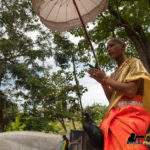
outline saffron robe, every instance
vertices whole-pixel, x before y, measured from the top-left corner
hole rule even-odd
[[[145,135],[147,130],[150,123],[150,76],[139,59],[135,58],[130,58],[125,60],[119,68],[116,74],[115,79],[116,81],[123,82],[129,82],[134,81],[139,79],[143,79],[143,92],[141,97],[142,98],[138,100],[144,105],[144,107],[136,105],[125,105],[120,107],[116,105],[119,101],[123,100],[124,96],[124,95],[114,91],[111,98],[109,107],[101,124],[100,127],[104,134],[104,150],[148,150],[147,146],[143,144],[137,144],[133,145],[131,144],[127,144],[128,138],[130,137],[131,133],[135,133],[135,134],[140,136]],[[132,99],[127,99],[133,101],[137,101],[138,97],[138,95],[137,95]]]

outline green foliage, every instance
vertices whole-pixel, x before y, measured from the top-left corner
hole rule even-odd
[[[23,123],[27,126],[23,129],[25,130],[34,131],[42,131],[46,132],[53,131],[53,129],[49,124],[49,120],[46,118],[36,117],[30,116],[32,117],[25,117],[23,121],[25,122]]]
[[[23,0],[24,1],[15,0],[17,1],[3,0],[2,3],[1,7],[3,8],[0,15],[0,24],[2,28],[1,27],[0,34],[0,63],[1,69],[0,73],[2,80],[3,85],[5,80],[5,79],[8,78],[15,79],[17,83],[17,79],[21,82],[21,86],[24,86],[24,82],[25,84],[27,83],[20,80],[28,80],[29,77],[43,71],[43,66],[36,62],[39,61],[44,61],[47,56],[48,58],[51,54],[51,47],[50,49],[51,44],[50,40],[51,36],[51,33],[46,31],[42,29],[40,25],[34,21],[31,9],[28,8],[31,7],[31,3],[32,2]],[[37,35],[33,41],[32,33],[36,33]]]
[[[72,62],[75,61],[75,63],[79,64],[83,63],[85,65],[89,60],[89,59],[86,55],[86,51],[82,49],[70,41],[68,38],[65,34],[55,33],[54,36],[54,40],[53,40],[56,45],[55,44],[54,51],[54,56],[56,63],[56,65],[60,66],[61,68],[65,69],[70,67],[70,63],[74,63]]]
[[[6,94],[4,92],[0,90],[0,109],[1,107],[0,112],[0,117],[1,115],[0,120],[0,126],[3,127],[4,127],[11,124],[9,123],[16,118],[15,117],[17,116],[18,109],[17,104],[14,103],[10,101],[10,100]]]
[[[53,129],[53,130],[48,132],[58,134],[64,135],[65,133],[63,129],[62,128],[61,124],[57,122],[50,122],[49,124]]]
[[[50,120],[47,118],[42,117],[41,115],[37,116],[34,116],[28,113],[24,112],[20,112],[15,119],[15,121],[12,121],[11,124],[9,124],[5,127],[6,131],[12,131],[10,130],[17,131],[36,131],[47,132],[47,133],[49,132],[58,133],[57,129],[55,129],[55,127],[50,124]]]
[[[20,118],[16,117],[14,122],[11,122],[12,129],[11,128],[10,126],[6,127],[7,132],[8,131],[11,131],[13,129],[13,131],[23,131],[25,128],[25,124],[22,124],[19,119]]]
[[[84,111],[89,113],[92,120],[96,122],[98,124],[100,124],[103,119],[104,116],[107,108],[107,106],[103,105],[105,106],[98,104],[94,104],[91,106],[87,106]]]
[[[3,92],[10,98],[9,101],[13,101],[17,102],[19,97],[21,99],[19,95],[24,96],[27,98],[29,97],[21,91],[30,91],[30,93],[34,93],[35,89],[39,88],[38,85],[42,75],[45,67],[40,62],[51,56],[51,32],[47,32],[37,21],[37,17],[35,17],[32,11],[31,6],[31,1],[21,0],[23,1],[17,0],[2,0],[1,4],[0,23],[1,28],[0,33],[0,85],[3,86]],[[6,115],[1,112],[0,121],[1,125],[3,121],[2,117]],[[14,118],[9,118],[10,122]],[[34,34],[34,40],[32,34]],[[18,96],[16,99],[15,96]],[[31,95],[34,96],[36,95]],[[1,97],[0,100],[1,102]]]

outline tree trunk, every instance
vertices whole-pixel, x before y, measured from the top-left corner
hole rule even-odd
[[[1,94],[0,101],[0,132],[4,132],[4,123],[3,112],[4,102]],[[4,74],[4,73],[1,73],[0,76],[0,88],[1,86],[2,81]],[[6,64],[5,65],[6,67]],[[1,65],[0,64],[0,66],[1,66]]]
[[[73,73],[76,84],[77,88],[76,92],[80,102],[81,111],[83,111],[83,108],[81,99],[81,95],[79,89],[79,82],[77,78],[76,67],[75,65],[75,61],[74,54],[72,54],[72,58],[73,68]]]
[[[74,119],[72,119],[72,123],[75,130],[76,130],[76,128],[75,124]]]
[[[66,133],[67,133],[67,129],[65,124],[64,119],[59,117],[58,120],[61,124],[65,132]]]
[[[81,95],[79,88],[79,81],[77,77],[76,66],[75,65],[75,61],[74,54],[72,54],[72,58],[73,68],[73,73],[75,80],[77,88],[76,92],[79,99],[81,109],[82,123],[83,125],[83,117],[84,119],[82,112],[83,112],[83,108],[82,104]]]
[[[3,112],[3,101],[4,100],[0,99],[0,132],[4,132],[4,125]]]
[[[11,121],[9,119],[9,123],[11,130],[12,131],[13,131],[13,127]]]
[[[145,36],[143,31],[142,30],[142,28],[140,27],[138,28],[141,28],[140,31],[136,29],[135,31],[132,29],[128,27],[125,27],[126,32],[129,37],[133,43],[140,57],[140,58],[148,72],[150,72],[150,52],[149,54],[150,50],[150,45],[149,47],[150,43],[147,40],[146,36]],[[143,33],[142,34],[139,32],[143,32]]]

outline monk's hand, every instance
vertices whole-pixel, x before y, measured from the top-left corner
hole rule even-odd
[[[90,75],[90,77],[94,78],[96,80],[101,83],[104,78],[106,77],[106,72],[105,74],[104,70],[94,69],[96,68],[90,68],[88,71],[88,72]]]

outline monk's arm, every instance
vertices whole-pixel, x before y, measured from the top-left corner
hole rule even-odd
[[[108,87],[109,86],[114,90],[124,95],[132,98],[133,97],[136,95],[138,90],[140,86],[141,81],[139,80],[138,80],[131,82],[127,83],[123,83],[118,81],[116,81],[111,78],[107,78],[105,81],[105,83]]]
[[[136,95],[139,89],[141,82],[142,81],[138,80],[132,82],[126,83],[120,82],[115,80],[110,77],[106,78],[106,75],[104,71],[103,70],[93,69],[93,68],[88,71],[88,73],[91,75],[89,76],[93,78],[97,81],[102,84],[103,88],[107,98],[108,98],[109,101],[111,97],[113,91],[115,91],[124,95],[132,98],[133,97]]]
[[[102,85],[103,89],[108,100],[110,103],[110,99],[113,91],[111,87],[106,85]]]

